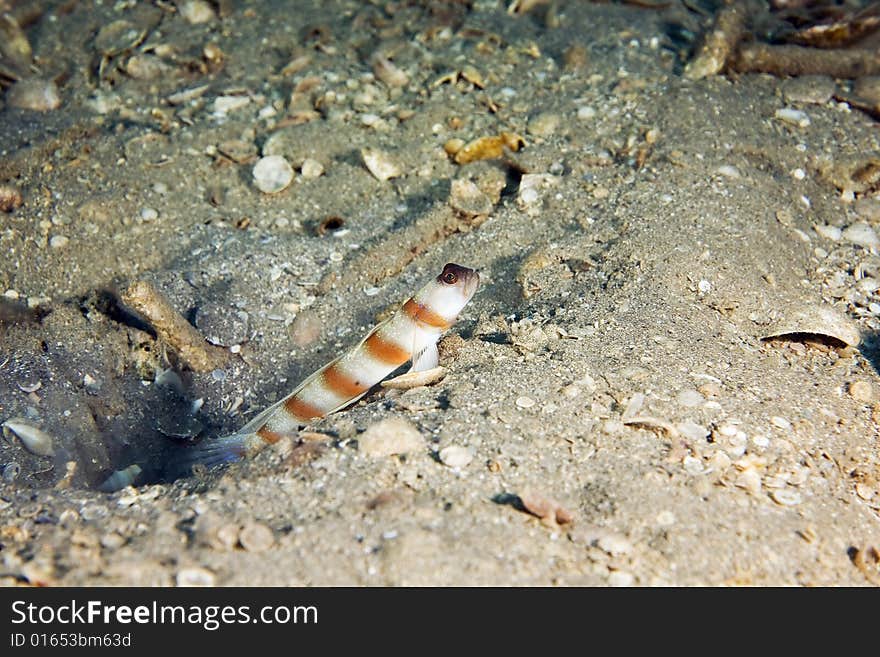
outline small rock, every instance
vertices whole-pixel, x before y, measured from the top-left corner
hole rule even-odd
[[[212,572],[204,568],[198,567],[182,568],[176,575],[176,584],[180,587],[210,587],[215,585],[216,577]]]
[[[125,72],[134,79],[145,80],[153,80],[169,73],[171,68],[155,55],[149,54],[138,54],[129,58],[125,65]]]
[[[5,212],[11,212],[21,206],[23,202],[23,199],[20,191],[16,188],[10,185],[2,184],[4,185],[0,185],[0,211]]]
[[[742,177],[741,173],[739,171],[735,166],[731,165],[722,165],[718,167],[717,172],[721,175],[728,178],[733,179],[738,179]]]
[[[440,450],[439,457],[442,463],[452,468],[464,468],[474,459],[474,453],[472,449],[456,445],[450,445]]]
[[[213,113],[219,117],[223,117],[230,112],[240,109],[247,106],[251,100],[248,96],[238,95],[229,95],[227,96],[218,96],[213,102],[211,107]]]
[[[288,187],[294,178],[294,170],[286,159],[279,155],[270,155],[259,160],[254,167],[253,176],[255,184],[260,191],[267,194],[277,193]]]
[[[683,466],[686,472],[691,475],[698,475],[704,473],[704,469],[701,459],[691,456],[686,456],[683,460]]]
[[[623,535],[615,532],[602,532],[595,544],[601,549],[612,556],[621,556],[631,553],[633,549],[632,543]]]
[[[535,405],[535,401],[529,397],[525,396],[520,396],[515,400],[516,405],[521,408],[530,408]]]
[[[61,249],[67,246],[70,241],[68,237],[61,235],[54,235],[49,240],[49,244],[50,248],[55,249]]]
[[[747,469],[740,473],[734,482],[736,486],[744,489],[756,496],[760,494],[762,487],[761,476],[755,469]]]
[[[158,217],[158,211],[153,208],[146,207],[141,209],[140,216],[142,220],[146,222],[155,221]]]
[[[709,435],[709,430],[705,427],[694,422],[680,422],[674,426],[682,436],[693,442],[703,442]]]
[[[791,430],[791,423],[786,419],[782,417],[778,416],[774,416],[770,418],[771,424],[776,427],[785,430]]]
[[[14,108],[45,112],[57,109],[61,102],[57,87],[54,81],[34,78],[26,78],[16,82],[6,91],[6,100],[9,106]]]
[[[668,510],[664,510],[657,514],[656,519],[657,525],[664,527],[670,526],[676,523],[676,518],[674,513]]]
[[[103,547],[109,550],[116,550],[123,546],[127,541],[127,539],[116,532],[110,532],[101,536],[100,542]]]
[[[610,572],[608,579],[609,585],[615,587],[629,587],[634,585],[634,576],[629,572],[618,570]]]
[[[531,134],[544,137],[554,134],[558,128],[561,122],[561,115],[550,112],[542,112],[531,118],[527,125],[527,131]]]
[[[467,179],[457,179],[452,181],[449,200],[450,206],[455,210],[468,217],[472,217],[484,215],[488,215],[493,210],[493,204],[490,198],[480,190],[478,186],[472,181]]]
[[[301,175],[306,179],[315,179],[321,176],[324,172],[324,167],[320,162],[312,158],[306,158],[301,165]]]
[[[205,0],[186,0],[178,5],[178,9],[182,17],[191,24],[200,24],[213,21],[216,17],[213,7]]]
[[[595,118],[597,112],[594,107],[588,106],[582,106],[577,109],[577,116],[578,120],[586,121]]]
[[[264,524],[257,522],[251,521],[244,524],[239,533],[239,540],[243,548],[250,552],[262,552],[271,548],[275,542],[272,530]]]
[[[790,108],[783,108],[776,110],[774,116],[775,118],[784,122],[803,128],[808,127],[811,123],[807,114],[803,111]]]
[[[842,238],[853,243],[869,249],[875,249],[880,247],[880,240],[872,227],[866,223],[860,222],[851,225],[842,231]]]
[[[814,229],[817,234],[831,241],[838,241],[842,235],[842,229],[836,226],[826,224],[814,225]]]
[[[783,99],[789,103],[824,104],[828,102],[836,91],[836,85],[832,77],[820,75],[805,75],[791,78],[783,81],[780,86]]]
[[[713,382],[708,382],[701,385],[696,390],[705,397],[710,398],[716,398],[721,396],[722,389],[720,384]]]
[[[425,443],[424,439],[416,427],[410,421],[397,417],[391,417],[373,424],[367,428],[365,432],[358,437],[359,449],[364,455],[372,457],[382,457],[397,454],[403,454],[425,449]]]
[[[555,500],[544,495],[536,491],[526,490],[518,496],[526,511],[540,518],[547,523],[551,523],[565,524],[571,522],[573,518],[572,514]]]
[[[871,383],[867,381],[861,380],[849,384],[848,391],[851,397],[857,401],[867,403],[873,401],[873,389]]]
[[[392,178],[399,177],[402,175],[402,169],[391,157],[387,152],[378,149],[364,148],[361,153],[364,164],[370,173],[379,181],[384,182]]]

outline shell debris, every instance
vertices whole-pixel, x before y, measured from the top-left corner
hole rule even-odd
[[[504,155],[505,148],[515,152],[526,146],[525,139],[516,133],[502,132],[498,135],[479,138],[465,144],[457,151],[450,153],[457,164],[466,164],[475,161],[500,158]],[[447,152],[453,147],[447,142]]]
[[[123,469],[112,473],[97,489],[102,492],[111,493],[121,490],[129,486],[134,484],[142,472],[142,468],[137,464],[133,464]]]
[[[48,457],[54,456],[55,452],[53,444],[53,437],[48,433],[38,428],[18,420],[13,419],[5,421],[2,425],[4,433],[9,432],[18,437],[24,447],[30,452],[35,455]]]
[[[861,341],[858,328],[836,310],[830,307],[822,306],[795,307],[781,319],[770,326],[761,339],[765,341],[775,339],[799,340],[804,336],[814,336],[829,338],[851,347],[857,347]]]
[[[405,373],[391,379],[381,382],[380,385],[385,388],[406,390],[422,386],[427,386],[440,381],[447,375],[447,368],[439,366],[427,370]]]
[[[865,576],[868,581],[877,586],[880,586],[880,550],[871,544],[863,548],[855,549],[852,553],[852,560],[857,569]]]
[[[403,172],[399,164],[386,152],[378,149],[368,148],[361,149],[361,154],[364,164],[370,173],[380,182],[384,182],[392,178],[400,177]]]

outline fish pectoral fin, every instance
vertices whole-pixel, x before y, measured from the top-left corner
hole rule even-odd
[[[439,363],[439,357],[438,348],[436,343],[431,343],[415,354],[412,360],[412,365],[409,372],[418,372],[428,370],[437,367]]]

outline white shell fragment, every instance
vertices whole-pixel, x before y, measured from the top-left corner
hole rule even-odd
[[[810,120],[807,114],[803,111],[790,108],[777,109],[775,113],[775,118],[784,122],[803,128],[810,126]]]
[[[294,176],[294,170],[284,157],[279,155],[270,155],[259,160],[254,167],[253,176],[256,187],[262,192],[268,194],[278,193],[290,185]]]
[[[858,222],[849,226],[842,231],[841,236],[845,240],[868,249],[877,249],[880,245],[880,240],[875,231],[869,224],[862,222]]]
[[[788,488],[781,488],[770,493],[771,498],[778,504],[782,506],[795,506],[801,503],[802,499],[801,495],[798,491]]]
[[[825,306],[807,306],[792,309],[789,315],[771,325],[770,329],[762,336],[763,340],[778,338],[789,338],[800,334],[814,335],[831,338],[852,347],[856,346],[862,341],[858,329],[835,309]]]
[[[451,468],[463,468],[470,464],[474,457],[473,449],[457,445],[450,445],[440,450],[439,457],[443,464]]]
[[[3,428],[18,437],[22,444],[27,450],[35,455],[49,457],[54,456],[53,436],[38,428],[17,420],[8,420],[2,424]]]
[[[405,390],[417,387],[430,385],[439,382],[446,376],[447,370],[445,367],[440,366],[426,370],[413,372],[408,372],[388,380],[380,382],[382,387],[396,389]]]
[[[370,173],[378,180],[383,182],[402,175],[402,170],[398,164],[392,160],[388,153],[377,149],[363,148],[361,153],[364,164]]]
[[[121,490],[134,483],[142,472],[141,467],[135,463],[126,468],[112,473],[97,489],[102,492],[109,493]]]

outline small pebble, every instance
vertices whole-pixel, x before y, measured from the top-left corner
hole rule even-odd
[[[530,408],[535,405],[535,401],[527,396],[522,396],[517,398],[515,402],[518,407],[523,408]]]
[[[474,454],[472,449],[456,445],[450,445],[440,450],[439,455],[441,462],[445,465],[451,468],[464,468],[473,460]]]
[[[531,134],[544,137],[554,134],[558,128],[562,120],[560,115],[550,112],[543,112],[530,119],[527,125],[527,131]]]
[[[253,521],[249,521],[242,526],[238,537],[241,544],[244,549],[250,552],[262,552],[271,548],[275,542],[272,530],[265,524]]]
[[[301,173],[304,179],[314,179],[320,177],[324,172],[324,167],[320,162],[312,158],[306,158],[301,165]]]
[[[722,165],[718,167],[717,172],[721,175],[728,178],[735,179],[741,178],[741,174],[738,169],[734,166],[730,165]]]
[[[820,75],[804,75],[794,77],[783,81],[780,86],[783,98],[786,102],[795,103],[802,103],[823,105],[828,102],[836,91],[836,85],[832,77]]]
[[[761,448],[765,448],[769,446],[770,442],[769,438],[767,436],[760,434],[755,434],[751,439],[752,443],[757,447]]]
[[[608,580],[609,585],[615,587],[631,587],[634,583],[634,576],[630,573],[625,571],[615,570],[610,573]]]
[[[365,148],[361,150],[361,153],[364,164],[370,173],[379,181],[384,182],[392,178],[401,176],[403,172],[400,166],[393,160],[389,154],[378,149]]]
[[[0,187],[0,211],[5,212],[11,212],[23,204],[23,198],[20,191],[15,187],[3,183]]]
[[[127,541],[127,539],[116,532],[110,532],[101,536],[100,542],[103,547],[109,550],[116,550],[123,546]]]
[[[155,221],[158,217],[158,211],[152,208],[146,207],[141,210],[140,214],[142,221]]]
[[[771,424],[776,427],[785,430],[791,430],[791,423],[783,417],[778,416],[774,416],[770,418]]]
[[[656,519],[657,525],[662,526],[670,526],[676,523],[676,518],[674,513],[668,510],[664,510],[657,514]]]
[[[568,384],[561,389],[560,392],[563,396],[572,399],[576,398],[582,393],[579,387],[573,384]]]
[[[857,245],[870,249],[875,249],[880,247],[880,240],[872,227],[865,223],[859,222],[849,226],[842,231],[842,238]]]
[[[6,101],[9,106],[14,108],[45,112],[57,109],[61,102],[57,87],[54,81],[35,78],[24,78],[11,85],[6,92]]]
[[[282,155],[270,155],[259,160],[254,167],[253,176],[255,184],[260,191],[267,194],[277,193],[288,187],[294,178],[294,171],[290,164]]]
[[[582,106],[577,109],[577,118],[580,120],[591,120],[596,116],[597,112],[593,107],[589,106]]]
[[[761,476],[755,469],[747,469],[740,473],[734,482],[736,486],[741,488],[756,496],[760,494],[762,487]]]
[[[210,587],[215,585],[216,577],[212,572],[204,568],[199,567],[183,568],[176,574],[176,584],[180,587]]]
[[[623,535],[615,532],[607,532],[603,531],[597,540],[595,545],[612,556],[622,556],[631,553],[634,548],[633,544]]]
[[[841,237],[842,233],[842,229],[836,226],[825,224],[815,225],[814,228],[815,232],[826,239],[833,241],[838,241]]]
[[[848,391],[851,397],[857,401],[867,403],[873,401],[873,389],[871,383],[867,381],[860,380],[849,384]]]
[[[701,459],[691,456],[686,456],[683,461],[683,466],[686,472],[691,475],[698,475],[704,473],[704,469]]]
[[[210,22],[215,19],[215,13],[213,7],[205,0],[186,0],[178,3],[178,9],[180,14],[185,20],[191,24],[200,24]]]
[[[50,238],[49,243],[50,248],[55,249],[60,249],[66,247],[70,241],[68,237],[61,235],[55,235]]]
[[[701,385],[696,390],[705,397],[710,398],[715,398],[720,396],[722,391],[720,384],[713,382],[708,382]]]
[[[418,429],[409,421],[398,417],[390,417],[370,425],[358,438],[359,451],[369,457],[381,457],[418,451],[424,449],[425,441]]]
[[[787,123],[803,128],[810,126],[810,120],[807,114],[803,111],[790,108],[777,109],[774,115],[775,118]]]

